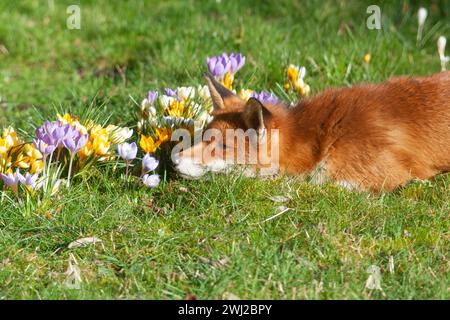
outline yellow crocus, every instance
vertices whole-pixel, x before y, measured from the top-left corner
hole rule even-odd
[[[78,152],[78,156],[82,159],[89,157],[94,151],[94,150],[91,139],[89,139],[89,140],[83,148]]]
[[[234,76],[228,72],[227,72],[224,77],[222,81],[221,80],[221,84],[225,87],[230,90],[232,90],[232,85],[234,81]]]
[[[78,123],[78,118],[74,116],[71,116],[71,115],[67,113],[63,115],[57,114],[57,118],[63,125],[68,124],[73,125],[76,120]]]
[[[289,92],[291,85],[290,87],[290,83],[286,83],[285,85],[284,83],[284,88],[285,92]]]
[[[3,133],[2,136],[3,142],[0,142],[0,148],[3,146],[8,151],[12,148],[17,146],[23,143],[18,137],[16,132],[15,132],[14,128],[10,127],[3,129]]]
[[[251,96],[251,95],[254,91],[250,89],[241,89],[239,93],[239,97],[245,101],[247,101]]]
[[[96,137],[95,137],[93,141],[93,147],[95,155],[96,156],[102,156],[106,155],[109,151],[110,147],[110,143],[108,139],[109,137],[105,135],[100,135]]]
[[[30,161],[28,157],[24,156],[24,155],[22,152],[18,154],[14,163],[13,164],[14,167],[17,167],[23,169],[28,169],[30,165]]]
[[[11,157],[0,157],[0,172],[7,173],[12,172],[12,161]]]
[[[39,150],[35,148],[33,144],[25,144],[22,150],[18,153],[16,157],[13,165],[18,168],[25,169],[30,169],[31,173],[40,172],[43,166],[41,163],[43,156]]]
[[[183,116],[184,106],[183,102],[178,101],[174,100],[171,104],[169,108],[166,109],[168,115],[174,117],[181,117]]]
[[[91,129],[90,134],[90,140],[95,156],[103,156],[107,154],[109,150],[111,144],[109,140],[109,134],[107,129],[102,127],[98,125],[96,125]]]
[[[284,85],[284,88],[287,93],[291,88],[291,84],[294,89],[302,96],[308,96],[310,92],[310,87],[309,85],[305,83],[303,79],[306,73],[306,71],[305,67],[300,67],[290,64],[287,70],[287,76],[289,80],[289,82]]]
[[[6,156],[9,150],[9,146],[7,144],[6,139],[0,137],[0,157]]]
[[[299,76],[299,68],[297,66],[290,64],[287,70],[287,75],[289,80],[294,83],[296,82]]]
[[[155,143],[154,139],[150,136],[146,137],[145,135],[141,135],[140,143],[139,144],[142,149],[145,153],[154,153],[157,149],[159,146],[159,144]]]
[[[92,154],[96,157],[102,157],[108,154],[111,145],[109,129],[103,128],[99,125],[93,124],[92,122],[88,124],[90,128],[89,135],[89,139],[85,146],[78,152],[78,156],[82,159],[84,159],[92,155]]]
[[[170,140],[171,134],[171,133],[170,129],[166,128],[157,128],[155,129],[157,136],[158,140],[157,141],[158,146],[163,143]]]
[[[24,151],[27,156],[33,160],[42,159],[43,157],[42,153],[32,144],[26,144],[24,147]]]
[[[31,166],[29,170],[31,174],[39,173],[42,172],[44,167],[43,162],[42,160],[36,160],[31,163]]]
[[[68,124],[76,128],[84,135],[88,133],[88,129],[80,123],[78,117],[70,115],[70,114],[67,113],[63,115],[57,114],[57,118],[63,125]]]

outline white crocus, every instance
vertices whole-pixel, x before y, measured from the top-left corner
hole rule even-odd
[[[449,56],[445,56],[446,39],[444,36],[440,36],[437,42],[438,51],[441,63],[441,67],[442,71],[445,71],[446,69],[446,64],[450,61],[450,57]]]
[[[199,114],[198,119],[202,124],[202,126],[209,123],[211,119],[209,118],[212,118],[207,111],[203,111]]]
[[[150,104],[148,99],[146,98],[144,98],[141,103],[141,108],[143,109],[147,108]]]
[[[113,129],[111,133],[111,142],[115,144],[120,144],[124,142],[130,138],[133,134],[133,130],[126,127],[117,127]]]
[[[303,95],[308,96],[310,92],[310,86],[303,81],[305,80],[303,80],[306,75],[306,68],[302,66],[298,70],[298,77],[297,81],[298,85],[302,88],[303,94]]]
[[[305,85],[304,80],[303,80],[306,75],[306,69],[305,67],[301,67],[298,71],[298,77],[297,81],[298,83],[302,88],[306,86]]]
[[[168,108],[172,105],[175,100],[174,98],[166,95],[163,95],[159,97],[159,102],[164,108]]]
[[[177,90],[177,96],[183,100],[187,100],[192,99],[195,97],[195,91],[196,91],[194,87],[178,87]]]
[[[418,10],[418,16],[417,14],[418,22],[418,26],[417,41],[420,41],[422,38],[423,28],[428,14],[427,9],[426,9],[422,7]]]
[[[204,86],[199,85],[197,89],[197,92],[200,98],[205,101],[210,99],[210,93],[208,87],[206,85]]]

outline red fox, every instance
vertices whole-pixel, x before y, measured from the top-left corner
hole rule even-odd
[[[294,108],[280,104],[262,103],[254,98],[244,101],[220,84],[210,75],[205,76],[214,106],[213,119],[206,128],[220,131],[224,138],[226,129],[255,129],[260,139],[262,135],[273,148],[273,129],[277,129],[278,141],[277,170],[281,173],[310,175],[313,181],[319,183],[330,181],[347,188],[376,192],[393,190],[414,179],[430,179],[438,174],[450,171],[450,72],[442,72],[431,76],[419,77],[397,77],[380,84],[366,84],[345,88],[329,89],[318,95],[301,100]],[[223,158],[231,140],[220,140],[203,141],[173,156],[177,172],[185,176],[198,177],[207,171],[217,171],[229,165],[230,161],[217,161],[218,156]],[[216,150],[208,156],[202,151],[211,146]],[[254,171],[265,166],[258,163],[250,165]]]

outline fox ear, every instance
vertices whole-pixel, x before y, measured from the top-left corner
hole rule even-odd
[[[244,109],[243,115],[243,119],[245,123],[248,128],[256,129],[260,137],[265,133],[266,128],[264,123],[264,119],[270,117],[270,113],[258,99],[251,97],[247,102]]]
[[[215,111],[220,110],[225,108],[233,103],[242,103],[243,101],[237,96],[217,81],[210,73],[206,73],[205,78],[208,87]]]

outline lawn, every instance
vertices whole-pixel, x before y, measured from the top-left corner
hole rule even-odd
[[[234,298],[255,299],[450,299],[450,175],[444,175],[430,182],[416,182],[393,193],[378,195],[346,191],[334,185],[316,186],[293,176],[259,180],[238,175],[211,175],[200,181],[189,181],[172,176],[154,190],[127,185],[109,168],[97,168],[77,178],[70,191],[63,191],[59,213],[51,218],[25,214],[21,208],[4,199],[0,204],[0,299],[181,299],[194,296],[200,299]],[[313,95],[330,86],[348,86],[355,83],[383,81],[394,75],[413,75],[430,74],[441,70],[435,42],[440,35],[450,36],[450,3],[446,1],[376,1],[382,11],[382,30],[369,30],[366,25],[368,1],[212,1],[111,1],[105,0],[77,1],[81,9],[81,30],[68,30],[66,8],[75,1],[2,1],[0,7],[0,128],[10,125],[29,133],[46,118],[54,118],[56,109],[80,114],[92,105],[101,109],[100,115],[112,123],[134,127],[139,109],[132,100],[141,101],[149,89],[203,84],[205,57],[236,50],[247,57],[247,64],[238,74],[237,81],[247,87],[277,91],[277,84],[284,84],[286,66],[291,63],[307,66],[307,79]],[[429,12],[422,42],[416,44],[417,10],[421,5],[426,5]],[[68,286],[65,279],[70,260],[79,268],[82,282],[78,289]],[[381,268],[381,290],[365,289],[371,265]],[[92,236],[102,239],[104,243],[69,249],[68,244],[77,239]],[[290,209],[268,221],[280,210],[280,205]],[[368,66],[362,62],[366,53],[372,55]],[[276,202],[273,196],[284,196],[283,202]]]

